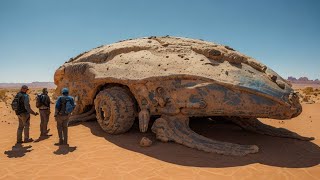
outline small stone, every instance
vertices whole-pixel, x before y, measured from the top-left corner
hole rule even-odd
[[[169,56],[166,56],[166,58],[169,58]]]
[[[140,142],[140,146],[144,147],[148,147],[152,145],[152,141],[148,138],[147,137],[143,137]]]
[[[189,58],[185,58],[185,60],[189,60]]]

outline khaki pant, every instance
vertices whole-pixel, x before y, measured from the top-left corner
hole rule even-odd
[[[24,139],[25,141],[29,139],[30,120],[30,114],[27,113],[23,113],[19,115],[18,114],[19,124],[17,132],[17,142],[22,142],[22,133],[24,130]]]
[[[61,143],[68,144],[68,130],[69,116],[67,115],[65,116],[57,115],[55,119],[56,119],[57,124],[57,128],[59,137],[59,142]]]
[[[45,110],[41,110],[40,108],[40,117],[41,121],[40,124],[40,128],[41,136],[47,135],[48,131],[47,127],[48,125],[49,117],[50,113],[50,109]]]

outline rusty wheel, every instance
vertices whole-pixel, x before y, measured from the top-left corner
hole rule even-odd
[[[118,134],[126,132],[131,128],[134,122],[135,118],[135,112],[134,103],[132,99],[125,89],[118,87],[112,87],[99,92],[94,102],[96,111],[97,120],[102,129],[107,132],[111,134]]]

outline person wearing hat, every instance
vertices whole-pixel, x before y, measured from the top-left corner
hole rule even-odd
[[[40,124],[40,137],[44,137],[49,136],[48,134],[50,130],[50,129],[47,128],[49,119],[50,111],[50,103],[51,103],[49,95],[48,97],[48,92],[47,88],[43,88],[42,93],[38,98],[41,98],[39,99],[40,103],[39,105],[40,119],[41,119]]]
[[[68,128],[69,118],[72,111],[75,107],[74,98],[71,96],[69,96],[69,92],[68,88],[63,88],[62,91],[62,96],[58,96],[60,97],[58,98],[55,106],[55,112],[54,116],[56,120],[57,124],[57,128],[59,137],[59,142],[54,144],[57,145],[68,145]]]
[[[19,100],[19,104],[18,109],[16,112],[17,115],[19,120],[19,124],[17,132],[17,143],[27,142],[31,142],[34,140],[31,138],[29,138],[30,120],[30,114],[32,114],[36,116],[38,115],[38,113],[32,110],[30,106],[30,103],[29,96],[27,93],[29,89],[28,86],[24,85],[23,85],[19,93],[17,93],[16,97],[20,97]],[[22,141],[22,133],[24,130],[24,141]]]

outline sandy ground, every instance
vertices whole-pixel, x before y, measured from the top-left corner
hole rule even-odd
[[[191,128],[200,134],[213,139],[243,144],[256,144],[261,148],[259,153],[241,157],[226,156],[203,152],[185,147],[174,143],[163,143],[156,141],[154,136],[150,131],[144,134],[139,133],[137,124],[128,133],[120,135],[109,135],[103,132],[95,121],[77,124],[69,128],[70,140],[70,147],[59,147],[54,145],[58,138],[54,119],[51,115],[49,127],[53,136],[39,142],[26,143],[21,147],[14,147],[16,139],[17,119],[4,102],[0,102],[0,179],[123,179],[244,179],[320,179],[320,130],[320,104],[303,104],[303,112],[300,116],[289,121],[278,121],[267,119],[261,121],[274,126],[287,128],[302,135],[315,137],[315,141],[307,142],[284,138],[280,138],[260,135],[244,131],[234,125],[214,122],[207,119],[196,119],[191,121]],[[39,117],[31,116],[31,138],[37,139],[39,135]],[[144,148],[139,146],[139,140],[145,136],[155,141],[151,147]]]

